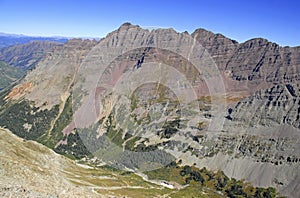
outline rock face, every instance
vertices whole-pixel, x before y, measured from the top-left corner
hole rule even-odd
[[[265,90],[261,90],[257,92],[253,95],[244,100],[240,101],[233,109],[228,117],[233,123],[237,123],[241,122],[245,128],[254,126],[259,125],[268,127],[273,126],[287,124],[292,126],[298,129],[300,128],[300,110],[299,106],[300,102],[299,98],[300,94],[299,84],[279,84]]]
[[[240,45],[233,57],[228,61],[227,68],[231,72],[231,77],[237,80],[243,81],[247,80],[250,88],[254,88],[258,86],[258,89],[254,89],[256,90],[268,87],[273,84],[284,83],[299,82],[299,60],[300,62],[299,50],[300,48],[291,48],[287,47],[283,48],[274,43],[271,43],[264,39],[254,39],[246,42]],[[259,86],[265,84],[265,86]]]
[[[192,35],[185,33],[178,33],[171,29],[146,30],[127,23],[98,42],[85,40],[71,40],[62,46],[58,46],[37,63],[35,69],[28,73],[21,83],[0,97],[1,110],[0,115],[0,123],[22,137],[39,141],[49,146],[58,152],[81,158],[92,153],[103,160],[118,168],[129,168],[135,170],[146,170],[164,165],[174,159],[181,160],[185,164],[195,164],[213,169],[222,169],[229,177],[244,178],[259,186],[276,186],[283,194],[295,197],[299,196],[297,189],[300,176],[299,165],[300,161],[299,146],[299,80],[300,58],[299,47],[281,47],[264,39],[253,39],[243,43],[238,43],[223,36],[201,29],[196,30]],[[12,118],[22,117],[17,124],[12,125]]]
[[[199,42],[208,52],[214,60],[215,62],[218,66],[221,71],[225,71],[227,69],[226,67],[228,63],[228,62],[235,53],[235,52],[239,46],[238,42],[225,37],[221,34],[215,34],[211,32],[201,28],[196,30],[192,33],[192,36],[196,38]]]
[[[240,81],[240,84],[247,82],[247,86],[252,93],[258,90],[269,87],[275,84],[283,83],[299,82],[300,66],[300,47],[282,47],[275,43],[272,43],[265,39],[259,38],[252,39],[240,44],[235,41],[229,39],[220,34],[216,34],[202,29],[197,29],[192,35],[198,40],[201,45],[206,48],[218,66],[220,70],[225,72],[229,77],[237,81]],[[227,89],[233,89],[230,85]],[[237,86],[241,88],[241,85]]]

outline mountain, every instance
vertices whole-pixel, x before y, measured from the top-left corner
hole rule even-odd
[[[1,48],[0,51],[0,60],[4,61],[10,65],[21,69],[25,71],[34,67],[37,62],[41,60],[45,53],[55,47],[62,45],[62,44],[57,42],[43,41],[32,41],[25,44],[19,44],[8,47]]]
[[[0,61],[0,91],[7,87],[14,82],[21,78],[24,74],[24,73],[21,69],[15,68],[2,61]]]
[[[220,35],[199,28],[192,34],[176,32],[172,29],[148,30],[126,23],[99,41],[72,39],[62,46],[55,47],[40,60],[18,85],[0,94],[0,126],[7,128],[20,137],[40,142],[57,152],[73,158],[82,159],[96,157],[114,168],[147,173],[158,170],[170,171],[169,164],[175,161],[181,167],[187,167],[181,173],[186,182],[201,180],[193,170],[191,179],[185,175],[191,173],[190,168],[221,170],[229,177],[243,179],[261,187],[274,187],[283,195],[297,198],[300,180],[299,125],[299,80],[298,76],[300,67],[299,47],[281,47],[264,39],[259,38],[240,43]],[[245,196],[242,192],[228,191],[236,195]]]
[[[240,86],[247,84],[248,91],[252,93],[263,88],[269,88],[273,85],[281,83],[295,83],[299,82],[300,66],[300,47],[282,47],[275,43],[272,43],[265,39],[259,38],[252,39],[240,44],[235,41],[231,40],[220,34],[216,34],[202,29],[198,29],[192,34],[204,48],[208,50],[209,53],[221,71],[223,71],[225,75],[236,81],[239,81],[238,86],[234,88],[230,85],[226,86],[227,90],[232,89],[240,89],[246,87]]]
[[[0,48],[11,46],[19,44],[24,44],[28,43],[32,41],[46,41],[55,42],[64,43],[68,40],[67,38],[57,37],[37,37],[22,35],[12,34],[0,33]]]
[[[13,83],[20,79],[25,75],[26,71],[33,68],[37,62],[41,60],[45,54],[53,48],[58,47],[62,45],[61,43],[45,41],[34,41],[24,44],[20,44],[8,47],[0,48],[0,71],[1,69],[0,78],[0,91],[6,88]]]

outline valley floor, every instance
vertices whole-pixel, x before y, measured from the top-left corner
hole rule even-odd
[[[44,146],[33,141],[26,141],[14,135],[9,131],[5,129],[0,129],[0,197],[80,197],[172,197],[220,197],[222,196],[208,189],[197,188],[194,186],[187,186],[184,188],[179,188],[159,180],[148,180],[144,175],[144,178],[133,173],[112,169],[106,166],[96,168],[81,164],[77,164],[73,161],[65,157],[58,154]]]

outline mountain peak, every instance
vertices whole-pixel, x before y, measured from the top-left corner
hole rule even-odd
[[[137,25],[133,25],[129,22],[126,22],[124,23],[117,29],[121,30],[126,29],[126,30],[130,28],[139,27],[137,28],[141,27]]]
[[[133,25],[129,22],[126,22],[122,24],[121,27],[124,26],[131,26]]]
[[[215,33],[202,28],[199,28],[195,30],[192,34],[192,36],[200,37],[204,38],[217,39],[222,39],[231,40],[231,42],[238,43],[238,42],[227,37],[222,34],[218,33]]]

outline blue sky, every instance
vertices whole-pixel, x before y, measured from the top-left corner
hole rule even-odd
[[[296,46],[300,45],[300,1],[295,0],[291,1],[287,0],[241,0],[237,1],[223,0],[190,1],[150,0],[139,0],[96,1],[88,0],[84,1],[78,0],[25,0],[21,1],[11,0],[0,0],[0,32],[23,34],[29,35],[52,36],[54,35],[76,37],[103,37],[108,33],[118,28],[122,23],[127,22],[140,25],[142,27],[171,27],[181,32],[186,30],[191,33],[196,29],[201,27],[226,36],[236,40],[242,42],[255,37],[263,37],[269,40],[284,45]]]

